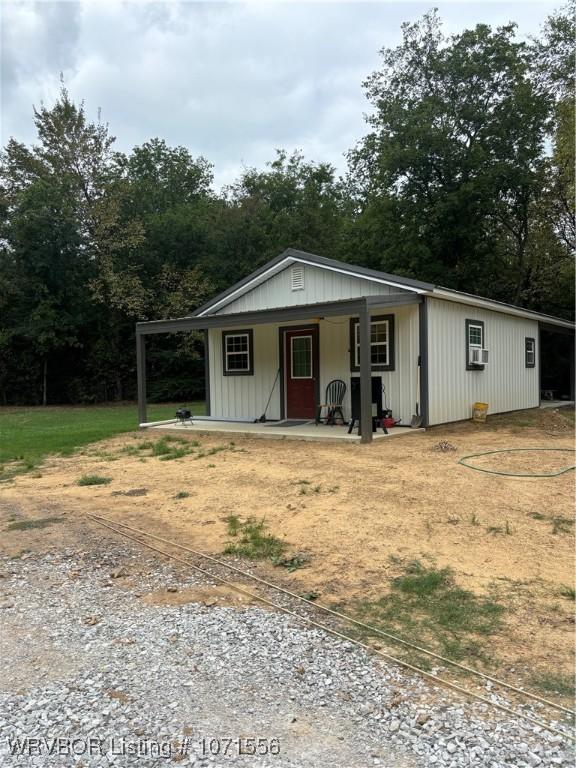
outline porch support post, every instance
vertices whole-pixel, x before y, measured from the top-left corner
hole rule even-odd
[[[362,443],[371,443],[373,438],[372,429],[372,384],[371,380],[370,317],[366,300],[362,306],[359,313],[359,345],[360,367],[360,417],[361,439]]]
[[[204,350],[205,372],[205,393],[206,411],[206,415],[211,415],[210,386],[210,363],[209,340],[209,330],[204,328]]]
[[[574,337],[572,336],[569,340],[569,356],[570,354],[569,363],[569,372],[570,380],[569,387],[570,391],[569,396],[571,401],[575,401],[575,354]]]
[[[136,329],[136,348],[137,370],[137,384],[138,406],[138,418],[139,424],[145,423],[147,419],[146,384],[146,363],[145,336]]]
[[[427,428],[429,419],[429,390],[428,367],[428,307],[427,298],[423,296],[423,301],[419,305],[419,350],[420,352],[418,361],[420,374],[420,389],[419,393],[420,413],[422,417],[422,425]]]

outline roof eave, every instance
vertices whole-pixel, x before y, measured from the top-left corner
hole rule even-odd
[[[565,319],[552,316],[519,307],[494,300],[438,286],[432,291],[425,294],[427,295],[436,298],[465,304],[503,313],[535,320],[536,321],[574,330],[576,326],[574,322]]]

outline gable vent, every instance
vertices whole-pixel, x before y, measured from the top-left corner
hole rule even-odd
[[[292,291],[304,290],[304,266],[293,266],[291,270],[291,287]]]

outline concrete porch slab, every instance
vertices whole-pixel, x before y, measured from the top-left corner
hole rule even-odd
[[[328,426],[323,424],[317,425],[312,422],[302,425],[289,427],[280,425],[276,426],[271,421],[267,424],[246,422],[222,421],[194,418],[192,424],[184,424],[174,421],[140,424],[141,428],[159,430],[166,430],[184,432],[189,434],[200,433],[216,433],[235,434],[250,437],[273,439],[293,439],[309,441],[342,441],[361,442],[356,430],[349,435],[347,426]],[[389,430],[388,435],[379,430],[373,434],[373,440],[379,440],[407,435],[426,431],[422,428],[414,429],[407,427],[395,427]]]

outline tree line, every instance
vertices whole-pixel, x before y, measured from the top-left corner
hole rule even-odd
[[[264,169],[248,168],[230,186],[215,192],[211,162],[155,137],[127,153],[117,152],[107,124],[88,120],[84,105],[74,103],[63,85],[56,103],[33,110],[38,141],[30,147],[11,137],[0,157],[0,402],[5,404],[86,403],[134,398],[135,390],[134,325],[136,321],[182,316],[289,246],[566,317],[573,316],[575,223],[574,210],[574,5],[550,15],[538,39],[519,41],[514,23],[494,29],[483,24],[446,37],[437,11],[404,25],[401,45],[381,50],[380,67],[363,83],[369,106],[366,135],[347,154],[347,171],[339,177],[331,165],[279,149]],[[149,353],[151,400],[185,399],[203,395],[203,345],[197,333],[154,338]]]

